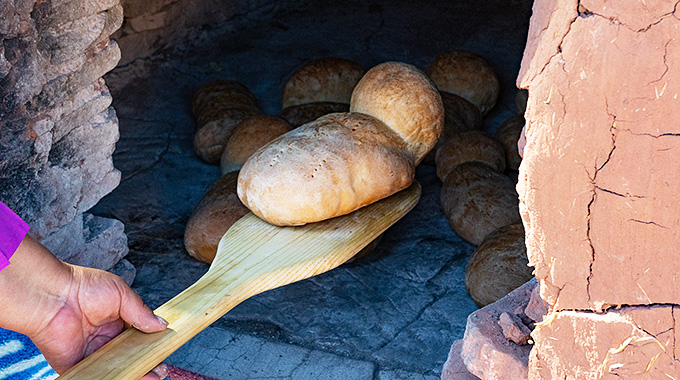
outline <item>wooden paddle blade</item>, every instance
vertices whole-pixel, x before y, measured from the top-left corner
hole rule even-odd
[[[104,380],[123,379],[136,380],[152,369],[183,344],[241,302],[256,294],[328,271],[344,263],[411,210],[419,201],[421,190],[420,185],[416,182],[407,189],[347,215],[316,223],[295,227],[278,227],[263,221],[251,213],[243,217],[230,228],[220,241],[217,254],[208,272],[194,284],[154,311],[169,322],[168,330],[147,335],[135,329],[128,329],[99,350],[81,362],[59,378],[63,380]]]

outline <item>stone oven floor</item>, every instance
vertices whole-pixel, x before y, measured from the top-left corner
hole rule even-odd
[[[414,8],[410,0],[386,1],[327,2],[298,11],[272,9],[264,20],[248,20],[246,15],[235,16],[234,23],[199,31],[171,51],[118,68],[106,77],[120,121],[121,136],[114,155],[114,164],[122,173],[122,184],[92,210],[94,214],[118,218],[125,223],[130,247],[128,258],[138,270],[133,286],[154,309],[197,280],[209,267],[187,256],[183,246],[183,232],[190,213],[210,185],[220,176],[220,168],[200,162],[191,151],[194,125],[190,112],[190,99],[199,85],[214,79],[240,80],[256,94],[266,114],[279,112],[281,86],[296,66],[316,57],[339,56],[355,60],[367,69],[386,60],[406,61],[424,70],[437,54],[456,49],[467,49],[485,56],[495,68],[502,82],[501,101],[485,122],[490,131],[514,113],[515,82],[528,28],[530,3],[515,1],[490,1],[473,3],[424,1]],[[388,231],[378,248],[369,256],[316,277],[264,293],[247,300],[182,347],[167,360],[171,364],[221,379],[271,378],[296,379],[438,379],[452,342],[463,336],[467,315],[478,308],[467,294],[463,281],[467,261],[474,248],[453,233],[439,207],[440,184],[433,166],[421,165],[416,172],[424,193],[418,207]]]

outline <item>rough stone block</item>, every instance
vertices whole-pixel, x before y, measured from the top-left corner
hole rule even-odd
[[[519,379],[527,379],[529,355],[532,346],[515,344],[506,337],[499,322],[502,314],[507,313],[513,313],[520,321],[528,318],[522,312],[527,306],[533,290],[538,284],[534,278],[498,301],[470,314],[468,319],[460,355],[470,373],[484,380]]]
[[[680,363],[677,356],[676,339],[678,328],[674,316],[677,306],[642,306],[624,307],[604,313],[599,313],[584,311],[562,311],[552,314],[542,323],[536,326],[532,334],[535,344],[530,359],[529,380],[547,379],[581,380],[586,379],[630,379],[643,380],[676,379],[680,378]]]
[[[456,340],[451,347],[448,358],[444,365],[441,375],[441,380],[479,380],[479,378],[468,371],[461,357],[461,355],[463,340]]]
[[[609,305],[660,303],[680,303],[680,284],[673,274],[679,269],[673,248],[680,239],[680,203],[669,193],[680,185],[678,163],[670,158],[679,151],[676,141],[680,126],[674,122],[680,88],[680,20],[672,14],[673,4],[649,4],[641,17],[622,15],[645,7],[638,2],[623,1],[612,7],[599,1],[582,1],[579,8],[574,0],[537,1],[518,84],[529,89],[526,135],[527,139],[518,186],[520,209],[526,229],[527,254],[541,284],[541,297],[556,309],[603,310]],[[635,28],[648,24],[642,33]],[[650,162],[641,167],[640,161]]]

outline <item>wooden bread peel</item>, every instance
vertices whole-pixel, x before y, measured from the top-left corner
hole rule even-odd
[[[165,331],[149,334],[143,333],[135,329],[129,329],[62,375],[58,379],[103,380],[122,379],[137,380],[156,366],[177,349],[241,302],[256,294],[326,272],[344,263],[411,210],[419,201],[422,187],[415,181],[409,188],[347,215],[320,222],[297,227],[280,227],[269,224],[250,213],[236,222],[221,239],[216,256],[207,273],[187,289],[154,311],[170,323]]]

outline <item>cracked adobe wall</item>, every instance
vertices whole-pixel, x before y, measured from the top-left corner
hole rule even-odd
[[[677,158],[680,148],[680,14],[677,1],[536,0],[518,85],[530,91],[527,113],[527,141],[519,181],[520,208],[526,228],[528,255],[541,286],[541,295],[553,308],[553,314],[534,333],[536,345],[532,353],[530,378],[605,378],[612,376],[639,378],[679,378],[675,352],[675,320],[673,311],[680,302],[680,262],[677,258],[680,247],[680,162]],[[633,362],[645,364],[638,374],[633,369]],[[618,311],[595,313],[623,305]]]

